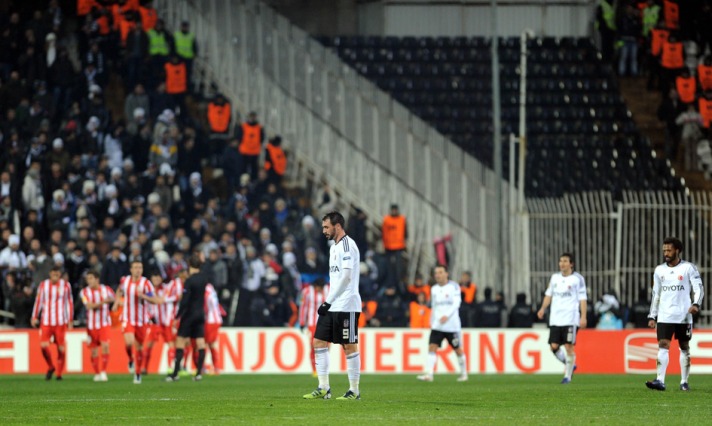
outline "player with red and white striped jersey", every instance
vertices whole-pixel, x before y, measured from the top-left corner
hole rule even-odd
[[[155,322],[151,327],[144,353],[143,373],[145,373],[148,367],[152,353],[152,348],[155,342],[162,338],[168,347],[168,360],[169,370],[172,366],[175,355],[175,332],[173,323],[179,302],[182,296],[183,286],[183,282],[181,278],[185,276],[185,272],[178,272],[176,278],[165,284],[159,271],[156,271],[151,274],[151,281],[156,289],[156,294],[160,297],[164,299],[164,303],[153,307]]]
[[[106,370],[109,358],[109,347],[111,320],[110,315],[110,305],[115,301],[115,295],[113,290],[108,286],[100,284],[100,274],[93,270],[89,270],[86,275],[87,286],[81,291],[80,296],[86,308],[87,332],[90,339],[89,346],[91,353],[91,360],[95,373],[94,382],[103,382],[108,381]],[[99,347],[101,347],[102,353],[101,365],[99,359]]]
[[[41,282],[38,288],[31,321],[33,327],[40,326],[40,344],[43,356],[48,366],[48,370],[46,374],[46,380],[50,380],[55,372],[57,373],[57,380],[61,380],[66,357],[65,348],[65,337],[67,328],[72,329],[74,311],[71,284],[61,278],[62,272],[60,266],[53,266],[49,274],[50,278]],[[49,349],[50,339],[53,337],[58,349],[57,367],[54,366]]]
[[[135,373],[134,384],[141,384],[141,368],[143,364],[143,345],[148,333],[152,311],[150,304],[160,304],[164,302],[163,298],[156,296],[154,286],[147,278],[143,277],[143,263],[139,260],[133,260],[130,266],[130,275],[122,278],[117,293],[117,300],[114,305],[115,310],[119,305],[123,304],[122,325],[126,350],[129,360],[129,370]],[[136,347],[136,364],[134,368],[133,345]]]
[[[215,374],[219,374],[222,367],[219,356],[218,345],[218,341],[219,329],[223,322],[222,317],[227,314],[220,304],[217,293],[212,284],[207,284],[205,291],[205,341],[210,350]]]
[[[318,308],[326,301],[326,297],[329,289],[322,278],[316,278],[312,284],[303,288],[300,293],[299,318],[300,327],[303,332],[306,328],[310,334],[310,342],[313,343],[313,338],[318,317]],[[316,374],[315,355],[314,349],[312,344],[310,356],[313,373]]]

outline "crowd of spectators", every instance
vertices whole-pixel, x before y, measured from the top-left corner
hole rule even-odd
[[[712,154],[710,150],[710,123],[712,119],[712,27],[712,2],[708,0],[689,2],[677,0],[600,0],[595,23],[601,38],[601,51],[603,59],[612,63],[620,76],[638,76],[646,73],[648,90],[660,90],[662,101],[658,109],[658,117],[665,127],[665,158],[691,171],[705,171],[709,177],[712,170]]]

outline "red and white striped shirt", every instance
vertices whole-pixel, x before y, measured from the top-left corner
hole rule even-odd
[[[158,324],[165,326],[170,326],[175,318],[178,306],[178,302],[183,291],[183,283],[180,278],[176,278],[168,283],[161,284],[157,289],[157,295],[164,298],[165,303],[160,305],[155,305],[156,320]]]
[[[143,299],[139,298],[139,294],[151,294],[155,293],[155,289],[152,283],[146,277],[141,277],[137,282],[133,282],[130,276],[126,276],[121,279],[120,286],[124,295],[124,303],[122,315],[122,323],[129,324],[135,326],[141,326],[150,324],[150,318],[152,313],[151,304]]]
[[[326,295],[328,294],[329,286],[325,286],[322,291],[317,291],[315,286],[310,285],[303,288],[300,295],[301,301],[299,309],[299,325],[311,328],[316,327],[318,316],[317,312],[320,305],[326,301]]]
[[[60,326],[65,325],[72,321],[74,312],[71,285],[66,281],[61,279],[54,284],[48,279],[41,282],[38,288],[37,294],[32,314],[32,319],[36,319],[41,315],[41,324],[44,326]]]
[[[222,324],[223,322],[222,316],[227,315],[219,302],[217,293],[212,284],[207,284],[205,291],[205,316],[206,324]]]
[[[103,327],[111,326],[110,309],[110,304],[104,303],[99,307],[92,309],[87,309],[86,317],[87,323],[87,328],[90,330],[97,330]],[[89,303],[96,304],[115,297],[114,292],[110,287],[100,284],[99,288],[94,290],[87,286],[80,292],[81,300],[85,305]]]

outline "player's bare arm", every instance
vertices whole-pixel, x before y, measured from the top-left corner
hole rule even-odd
[[[549,306],[551,302],[551,296],[545,296],[541,307],[537,313],[537,316],[539,319],[543,319],[546,310]]]
[[[584,330],[587,326],[587,301],[583,299],[580,303],[580,310],[581,314],[580,323],[580,328]]]

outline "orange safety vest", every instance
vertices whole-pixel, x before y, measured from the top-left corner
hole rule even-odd
[[[98,4],[93,0],[77,0],[77,15],[80,16],[84,16],[91,12],[92,7],[97,6],[98,8]]]
[[[164,65],[166,76],[166,94],[178,94],[185,93],[187,89],[187,72],[185,63],[174,64],[169,62]]]
[[[425,305],[421,305],[416,302],[410,302],[410,328],[429,328],[430,326],[431,309]]]
[[[251,125],[248,123],[242,123],[242,139],[239,146],[239,152],[244,155],[256,156],[260,154],[261,150],[261,132],[262,126],[259,124]]]
[[[406,247],[405,241],[406,219],[403,215],[395,216],[388,215],[383,218],[382,233],[383,242],[385,250],[404,250]]]
[[[698,77],[702,90],[704,91],[712,89],[712,65],[707,66],[703,64],[699,64],[697,69],[698,71]]]
[[[211,101],[208,106],[207,116],[211,132],[216,133],[226,133],[228,130],[231,117],[231,108],[230,103],[227,102],[222,105],[219,105]]]
[[[126,8],[129,10],[138,11],[140,6],[140,0],[127,0],[124,6]]]
[[[683,44],[680,42],[673,42],[665,41],[662,46],[661,64],[664,68],[671,69],[676,69],[684,67],[683,50]]]
[[[109,20],[107,15],[101,15],[96,21],[98,26],[99,32],[102,35],[107,35],[110,33],[111,29],[109,24]]]
[[[377,301],[368,301],[362,303],[362,315],[359,316],[359,325],[358,323],[359,328],[366,326],[367,322],[375,316],[377,309],[377,305],[378,305]]]
[[[121,27],[121,23],[126,20],[123,12],[130,10],[126,5],[122,6],[117,4],[111,5],[111,11],[113,18],[114,29],[118,31]]]
[[[668,29],[677,29],[679,24],[679,8],[678,4],[672,1],[666,0],[664,2],[664,16],[665,24]]]
[[[694,102],[696,90],[696,82],[695,78],[691,76],[689,77],[678,76],[676,79],[676,86],[679,96],[679,98],[683,103],[688,104]]]
[[[141,21],[143,25],[143,30],[147,31],[154,28],[156,24],[158,18],[156,10],[153,8],[147,8],[142,6],[138,9],[141,17]]]
[[[708,100],[702,96],[698,101],[698,108],[699,112],[702,117],[703,121],[703,127],[709,128],[712,121],[712,100]]]
[[[421,293],[425,294],[427,302],[428,301],[430,300],[431,289],[430,285],[416,286],[418,285],[412,284],[407,287],[408,292],[414,294],[417,299],[417,295]]]
[[[670,33],[667,29],[657,28],[653,28],[651,31],[651,52],[653,56],[658,56],[661,52],[663,43],[667,42]]]
[[[287,159],[285,154],[282,148],[268,143],[266,147],[269,155],[265,162],[264,170],[269,170],[273,168],[275,173],[280,176],[284,176],[287,166]]]
[[[475,303],[475,299],[477,287],[475,283],[471,283],[471,285],[467,287],[464,287],[460,286],[461,290],[463,294],[463,302],[469,304]]]

